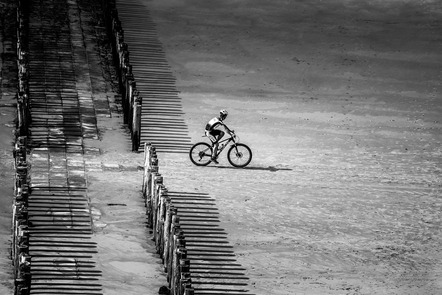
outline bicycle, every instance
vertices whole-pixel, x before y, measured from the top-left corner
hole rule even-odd
[[[228,144],[232,143],[227,153],[227,158],[230,164],[235,167],[242,168],[246,166],[251,162],[252,156],[252,152],[250,148],[246,145],[242,143],[239,143],[239,138],[232,129],[229,139],[227,138],[219,142],[218,150],[216,154],[216,159],[220,155],[222,151],[226,148]],[[212,160],[212,146],[206,142],[198,142],[192,146],[189,152],[189,156],[192,163],[198,166],[207,166]],[[203,137],[207,137],[205,134]]]

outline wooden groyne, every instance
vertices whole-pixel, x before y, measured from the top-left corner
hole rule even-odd
[[[237,262],[233,248],[228,241],[226,231],[219,226],[219,214],[214,199],[207,194],[170,191],[165,187],[163,177],[159,172],[159,165],[155,147],[150,144],[145,144],[145,158],[142,191],[145,199],[147,219],[155,240],[157,252],[162,259],[169,284],[168,288],[173,295],[187,294],[206,295],[212,294],[227,295],[251,294],[248,291],[248,278],[245,274],[245,269]]]
[[[14,268],[15,294],[102,294],[102,288],[99,282],[101,271],[97,269],[94,257],[97,252],[96,244],[91,241],[92,225],[89,202],[86,192],[86,179],[84,161],[84,155],[88,153],[83,144],[83,138],[96,138],[97,132],[94,104],[89,93],[90,85],[87,84],[88,70],[77,65],[87,63],[87,54],[84,49],[78,4],[74,1],[58,0],[19,0],[17,15],[18,31],[17,49],[19,76],[17,99],[17,139],[14,150],[15,166],[12,256]]]

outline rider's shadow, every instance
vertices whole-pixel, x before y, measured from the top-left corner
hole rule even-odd
[[[276,167],[272,166],[264,167],[258,167],[248,166],[241,168],[234,167],[230,166],[212,166],[213,168],[224,169],[236,169],[253,170],[257,170],[273,172],[284,171],[292,171],[293,169],[288,168]]]

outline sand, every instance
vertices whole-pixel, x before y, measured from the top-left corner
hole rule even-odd
[[[441,6],[437,1],[281,1],[151,1],[147,2],[177,81],[190,134],[194,142],[201,141],[204,124],[222,108],[229,110],[227,123],[255,153],[249,169],[232,169],[224,157],[218,166],[192,167],[186,155],[162,155],[160,163],[170,190],[207,193],[217,199],[223,225],[227,228],[240,262],[249,270],[251,293],[263,294],[437,294],[442,292],[440,281],[441,237],[441,106]]]
[[[223,155],[218,166],[197,167],[192,165],[186,154],[160,154],[160,171],[169,190],[206,193],[215,199],[220,212],[221,225],[226,229],[239,261],[247,270],[250,292],[257,295],[326,294],[442,294],[441,214],[441,114],[442,42],[440,38],[442,9],[439,1],[392,0],[388,1],[319,1],[263,1],[152,0],[143,2],[150,10],[180,91],[185,122],[193,142],[201,141],[205,123],[223,108],[229,111],[227,123],[253,151],[254,157],[247,169],[233,169]],[[145,224],[142,200],[140,196],[142,154],[132,154],[120,117],[100,120],[101,139],[86,144],[102,149],[101,164],[117,170],[88,172],[88,192],[95,217],[96,240],[99,244],[105,294],[155,294],[165,280]]]

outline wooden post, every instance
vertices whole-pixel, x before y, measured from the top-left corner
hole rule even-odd
[[[17,251],[16,255],[19,255],[23,253],[28,255],[29,251],[29,233],[27,225],[19,225],[18,227],[17,238],[16,243],[17,241]]]
[[[191,287],[191,277],[189,272],[182,273],[184,272],[180,271],[180,277],[178,289],[179,289],[179,294],[185,294],[185,289]]]
[[[28,204],[29,188],[27,184],[23,184],[19,189],[15,197],[15,203],[22,203],[27,209]]]
[[[152,211],[153,217],[152,215],[153,225],[152,223],[153,228],[153,232],[155,241],[157,241],[158,231],[157,233],[158,215],[159,198],[160,192],[160,188],[163,182],[163,177],[158,173],[154,176],[154,180],[153,182],[154,186],[152,202]]]
[[[154,149],[152,149],[152,153],[155,155],[151,159],[150,169],[147,174],[148,176],[146,189],[147,187],[146,194],[146,213],[148,217],[148,221],[150,226],[153,226],[153,219],[154,203],[153,203],[155,187],[154,177],[158,174],[159,176],[158,169],[158,164]]]
[[[18,258],[19,265],[17,271],[17,277],[15,278],[15,282],[17,294],[29,294],[30,286],[30,269],[31,257],[28,255],[23,253],[19,255],[19,260]]]
[[[174,261],[173,261],[175,253],[176,245],[175,241],[176,243],[175,232],[177,227],[179,230],[179,218],[177,214],[173,214],[172,217],[171,226],[169,234],[169,245],[168,249],[169,253],[168,255],[167,272],[168,279],[170,288],[171,286],[171,278],[173,271],[173,265]],[[176,209],[175,207],[174,213],[176,213]]]
[[[130,90],[128,94],[128,102],[127,100],[128,106],[127,104],[128,110],[128,114],[127,121],[128,127],[132,135],[133,133],[133,122],[134,104],[135,96],[139,95],[138,94],[138,91],[136,87],[136,83],[135,78],[130,86]]]
[[[147,194],[152,196],[154,188],[153,179],[153,178],[156,173],[159,173],[158,159],[155,153],[154,156],[151,157],[151,161],[149,165],[150,169],[149,173],[150,175],[150,179],[148,179],[149,184],[147,188]],[[152,151],[155,152],[155,150]]]
[[[164,226],[165,214],[165,210],[167,199],[167,190],[164,185],[161,185],[159,189],[159,196],[157,212],[157,220],[158,220],[157,224],[156,231],[158,234],[156,238],[156,249],[158,254],[162,255],[164,244],[163,238],[164,234]]]
[[[172,294],[179,294],[180,277],[179,268],[179,262],[181,258],[185,258],[187,254],[182,244],[183,237],[183,233],[179,225],[179,220],[177,216],[177,224],[175,224],[173,230],[174,230],[173,237],[174,245],[173,245],[171,261],[171,274],[170,272],[171,280],[171,290],[173,290]]]
[[[137,90],[134,96],[132,116],[132,151],[138,151],[141,139],[141,126],[142,104],[142,99]]]
[[[28,89],[24,89],[27,91],[23,93],[21,93],[21,99],[23,106],[23,115],[22,113],[23,119],[23,130],[21,130],[22,136],[27,136],[29,132],[29,126],[31,122],[31,115],[29,103]]]
[[[180,265],[182,258],[186,256],[187,255],[187,251],[185,248],[181,246],[179,241],[180,239],[180,234],[176,235],[177,242],[176,240],[176,244],[177,243],[175,252],[174,261],[173,283],[174,294],[182,294],[181,289],[181,276]]]
[[[188,256],[187,255],[187,250],[183,247],[182,246],[181,252],[182,252],[179,258],[179,282],[178,284],[179,294],[184,294],[186,286],[190,286],[190,284],[191,280],[189,270],[190,272],[190,261],[187,259],[182,257]]]
[[[163,239],[164,241],[163,262],[164,271],[167,271],[167,263],[168,265],[170,250],[169,252],[170,242],[170,234],[172,221],[172,217],[175,213],[176,216],[176,208],[174,208],[170,201],[170,197],[166,205],[165,227],[164,231],[164,235]]]
[[[170,266],[174,244],[173,237],[174,232],[174,228],[177,224],[178,220],[177,213],[177,209],[171,204],[170,203],[168,214],[168,219],[167,223],[168,227],[167,231],[165,234],[167,235],[166,239],[165,252],[164,271],[170,273]]]
[[[154,173],[158,173],[158,159],[156,155],[155,147],[149,144],[147,147],[147,150],[145,162],[145,170],[146,178],[145,180],[146,184],[144,188],[143,194],[147,200],[151,197],[152,189],[152,178]]]
[[[20,136],[24,136],[28,134],[28,128],[30,119],[30,115],[27,96],[24,92],[20,91],[19,92],[17,98],[17,106],[18,128],[18,135]]]
[[[130,107],[130,101],[133,94],[133,92],[135,85],[136,84],[134,79],[133,74],[127,74],[126,77],[126,86],[125,84],[126,89],[123,102],[123,107],[124,115],[123,120],[124,124],[128,124],[129,119]]]
[[[17,195],[22,188],[27,182],[27,175],[28,169],[27,164],[26,162],[22,162],[20,161],[16,167],[15,179],[14,186],[14,191],[16,195]]]
[[[125,43],[124,42],[124,31],[122,30],[120,30],[116,32],[117,45],[118,57],[119,66],[118,64],[118,70],[122,71],[120,70],[123,68],[125,60],[124,57],[125,49],[127,48],[127,44]]]
[[[170,278],[170,288],[172,292],[172,294],[176,294],[177,274],[177,261],[178,259],[177,254],[178,254],[176,246],[176,235],[173,236],[174,242],[174,246],[171,252],[172,255],[170,261],[171,259],[170,264],[171,264],[170,269],[171,270],[169,274]]]
[[[145,142],[144,145],[144,167],[142,185],[142,194],[144,199],[148,198],[146,196],[149,173],[149,168],[151,157],[151,148],[152,146],[150,142]]]
[[[127,79],[128,73],[130,69],[130,65],[126,63],[123,61],[121,61],[118,69],[119,83],[120,90],[121,96],[122,102],[121,100],[122,106],[124,106],[123,103],[124,102],[127,89]]]
[[[26,163],[26,145],[27,139],[26,141],[26,136],[19,136],[16,141],[14,147],[13,151],[13,155],[15,160],[14,164],[16,169],[18,167],[16,166],[25,165],[24,163]]]

